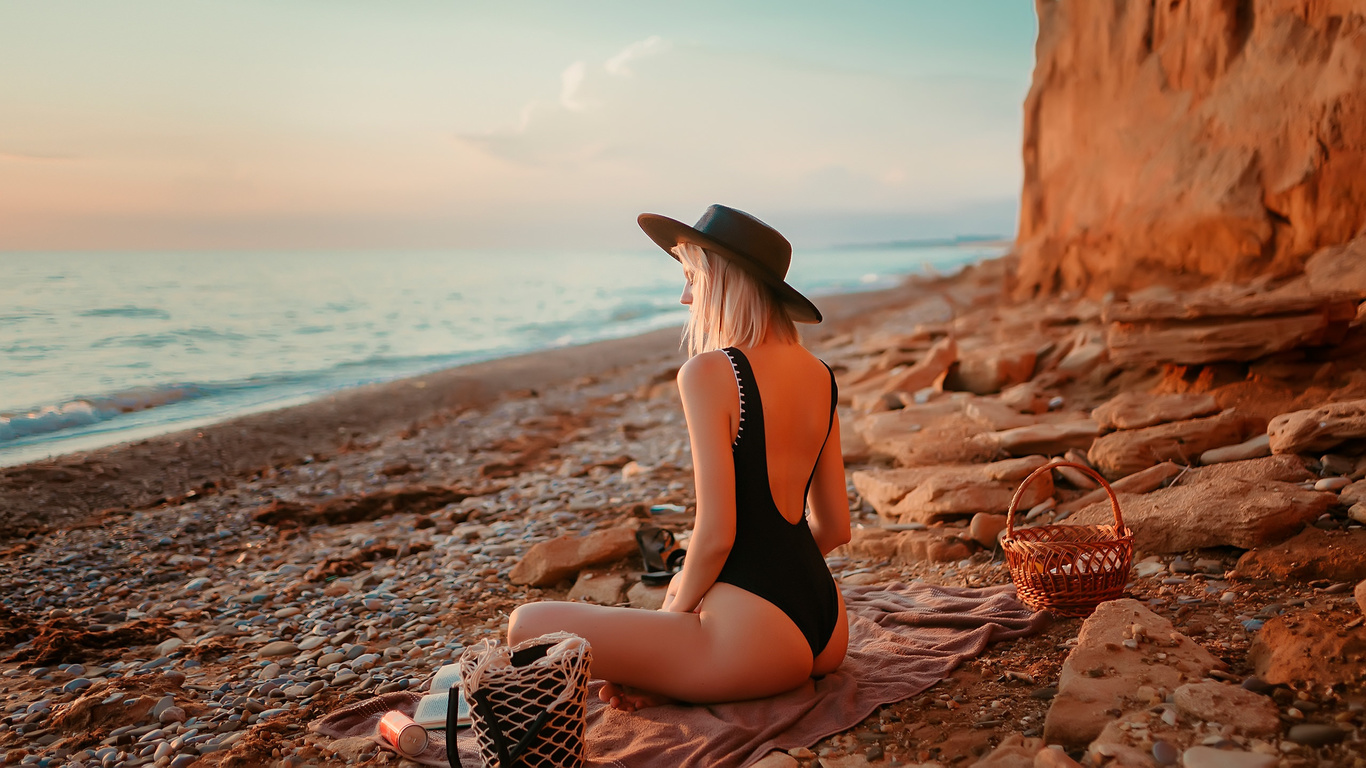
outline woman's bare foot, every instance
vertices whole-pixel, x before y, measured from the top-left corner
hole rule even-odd
[[[635,689],[609,682],[606,682],[600,690],[599,698],[614,708],[624,712],[633,712],[644,708],[672,703],[673,699],[663,695]]]

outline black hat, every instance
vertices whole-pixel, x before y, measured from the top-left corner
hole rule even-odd
[[[793,321],[818,324],[822,319],[821,313],[811,301],[784,281],[791,259],[791,244],[773,228],[747,213],[715,203],[706,210],[694,227],[661,215],[645,213],[638,216],[638,224],[652,240],[677,260],[671,249],[680,243],[692,243],[733,262],[770,287],[785,305]]]

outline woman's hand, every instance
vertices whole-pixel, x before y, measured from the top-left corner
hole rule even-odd
[[[662,611],[670,611],[672,605],[675,601],[681,580],[676,576],[671,578],[667,587],[665,596],[660,609]]]

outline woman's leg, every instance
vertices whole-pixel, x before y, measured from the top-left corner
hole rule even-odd
[[[509,621],[509,643],[515,643],[555,631],[566,631],[585,637],[592,647],[591,676],[687,702],[708,703],[764,697],[792,689],[810,677],[813,662],[809,645],[792,621],[771,603],[733,585],[718,583],[707,594],[698,613],[679,613],[556,602],[530,603],[515,609]]]

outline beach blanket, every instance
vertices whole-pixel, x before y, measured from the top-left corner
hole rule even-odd
[[[587,716],[588,765],[597,768],[693,768],[724,766],[744,768],[772,751],[815,745],[822,738],[854,727],[882,705],[906,699],[925,690],[950,673],[960,663],[979,654],[992,642],[1029,635],[1043,626],[1047,615],[1030,611],[1016,599],[1012,584],[980,589],[935,586],[916,582],[843,588],[850,619],[850,642],[846,659],[838,671],[777,696],[758,700],[712,705],[668,705],[624,714],[597,700],[598,682],[590,686]],[[330,714],[311,725],[314,732],[335,738],[363,736],[375,739],[378,720],[389,708],[412,713],[421,694],[400,692],[377,697]],[[431,745],[417,761],[425,765],[446,766],[443,732],[431,731]],[[459,743],[461,759],[468,766],[480,766],[471,735],[462,729]]]

